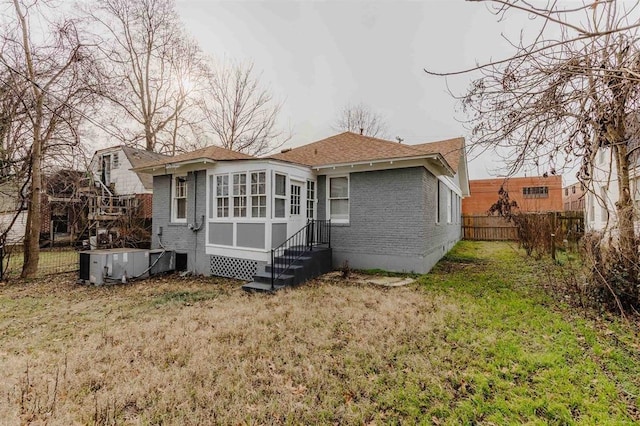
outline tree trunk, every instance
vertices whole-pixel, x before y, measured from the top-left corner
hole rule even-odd
[[[638,255],[634,223],[634,211],[633,200],[631,196],[629,172],[629,162],[625,143],[613,145],[613,148],[617,167],[618,189],[619,192],[616,207],[618,219],[619,233],[619,247],[623,260],[624,266],[628,273],[633,288],[636,288],[635,282],[638,278]],[[636,290],[634,296],[640,300],[640,295]]]
[[[17,0],[13,0],[13,3],[22,33],[22,41],[26,64],[36,105],[33,122],[33,141],[30,160],[31,170],[31,184],[28,208],[26,229],[23,248],[24,252],[23,266],[21,277],[26,278],[31,278],[37,273],[39,258],[39,236],[41,228],[41,218],[40,214],[41,206],[42,170],[42,149],[41,130],[43,117],[44,93],[36,82],[36,77],[28,32],[27,21]]]
[[[23,266],[21,274],[21,278],[31,278],[35,276],[38,270],[39,258],[39,240],[42,222],[41,211],[42,169],[42,143],[40,134],[42,111],[42,96],[38,102],[33,132],[33,142],[31,156],[31,186],[29,199],[25,237],[23,249],[24,255]]]

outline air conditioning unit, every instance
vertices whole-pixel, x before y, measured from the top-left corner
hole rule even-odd
[[[149,259],[150,275],[155,275],[168,272],[175,270],[175,259],[174,252],[170,250],[157,249],[153,249],[149,251]]]
[[[149,262],[149,251],[144,249],[120,248],[114,249],[107,249],[87,251],[80,252],[79,279],[80,283],[99,285],[120,282],[127,282],[131,279],[136,278],[144,278],[148,277]]]

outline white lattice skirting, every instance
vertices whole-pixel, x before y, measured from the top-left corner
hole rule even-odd
[[[253,276],[257,273],[258,263],[257,261],[244,259],[220,256],[210,256],[210,269],[212,275],[217,276],[240,279],[249,281],[253,280]]]

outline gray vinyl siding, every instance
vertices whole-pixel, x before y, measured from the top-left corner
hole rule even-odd
[[[172,175],[154,176],[152,248],[159,248],[163,246],[178,253],[186,253],[188,261],[188,270],[201,274],[209,275],[209,257],[205,253],[205,226],[203,222],[206,211],[206,171],[200,171],[187,173],[187,223],[171,223],[171,187]],[[189,230],[189,225],[200,226],[198,231]],[[157,236],[158,227],[162,227],[162,236]]]
[[[444,184],[441,193],[441,220],[436,224],[438,179],[423,167],[351,173],[349,177],[350,209],[349,224],[333,224],[331,237],[334,256],[334,267],[339,267],[347,260],[351,268],[364,269],[380,268],[393,271],[425,273],[460,239],[460,223],[448,223],[446,202],[449,189]],[[321,175],[318,179],[318,218],[323,220],[326,216],[327,177]]]

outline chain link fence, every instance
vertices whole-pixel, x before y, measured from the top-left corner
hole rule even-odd
[[[77,271],[79,267],[79,252],[75,247],[67,246],[60,247],[44,248],[40,250],[38,270],[38,276],[41,277],[57,274]],[[24,256],[23,251],[23,247],[18,245],[9,245],[5,246],[0,246],[0,280],[6,280],[18,278],[22,270]]]

